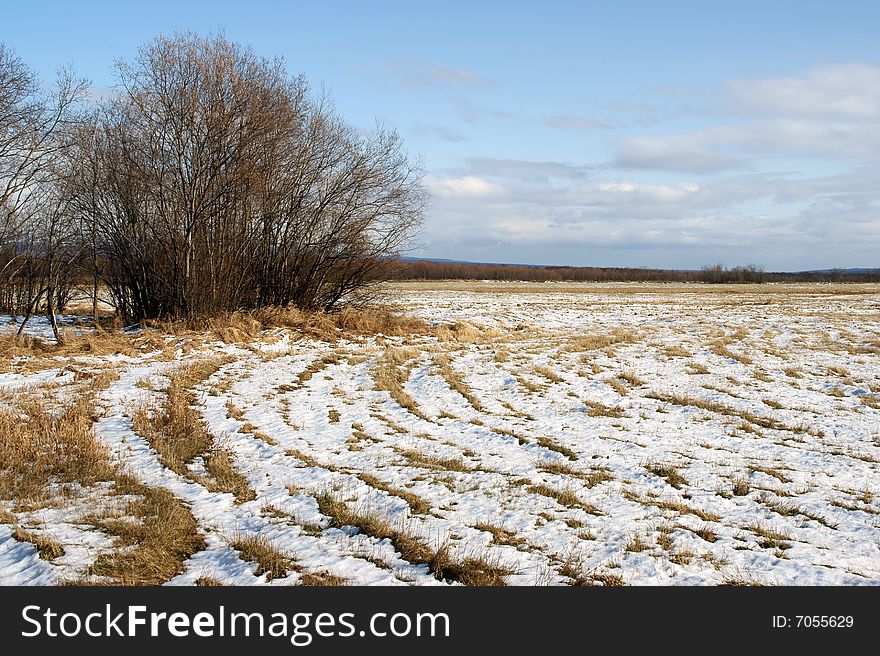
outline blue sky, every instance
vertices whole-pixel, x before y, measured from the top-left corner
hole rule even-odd
[[[425,225],[411,254],[469,260],[584,265],[695,268],[710,262],[759,263],[772,270],[880,265],[880,7],[877,2],[435,2],[179,2],[31,2],[5,5],[0,38],[48,80],[60,64],[71,64],[102,93],[114,86],[113,60],[132,58],[139,44],[172,30],[218,31],[266,56],[283,55],[289,68],[330,91],[341,115],[367,129],[377,120],[400,130],[412,155],[421,159],[432,196]]]

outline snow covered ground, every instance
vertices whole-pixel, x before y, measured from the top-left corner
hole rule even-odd
[[[80,370],[111,368],[119,377],[95,394],[95,434],[124,468],[146,484],[167,489],[191,511],[207,546],[188,558],[170,584],[188,585],[205,578],[228,584],[298,584],[308,572],[322,572],[354,585],[447,584],[423,562],[413,562],[386,533],[334,524],[325,504],[331,498],[356,515],[377,518],[434,550],[448,549],[454,561],[482,560],[495,566],[509,585],[593,583],[684,585],[732,583],[848,585],[880,583],[880,290],[870,286],[721,286],[426,283],[400,284],[387,288],[384,299],[403,313],[422,317],[438,327],[429,335],[324,341],[310,340],[292,330],[274,330],[250,344],[202,343],[164,355],[157,351],[125,356],[72,356],[30,371],[20,355],[0,375],[0,389],[7,395],[49,384],[61,392]],[[114,549],[114,541],[98,527],[78,521],[106,496],[100,484],[41,508],[17,507],[14,499],[0,503],[0,584],[49,584],[82,576],[98,555]],[[169,469],[131,420],[139,408],[162,405],[172,373],[184,363],[219,356],[224,363],[191,390],[198,415],[217,446],[227,450],[255,496],[248,501],[199,483],[204,463],[197,457],[184,475]],[[232,545],[257,535],[297,563],[286,575],[270,577]],[[13,538],[13,523],[63,544],[64,556],[41,559],[32,543]]]

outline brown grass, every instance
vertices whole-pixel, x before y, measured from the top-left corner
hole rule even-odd
[[[449,579],[468,585],[504,585],[503,576],[510,572],[491,563],[484,558],[472,557],[456,562],[450,558],[448,544],[444,543],[439,549],[433,550],[425,542],[409,533],[403,528],[392,525],[388,520],[373,512],[351,510],[346,503],[329,493],[324,493],[316,497],[320,511],[331,519],[331,526],[338,528],[353,526],[363,533],[379,540],[388,539],[403,559],[414,564],[426,564],[433,575],[439,580]]]
[[[193,406],[197,402],[192,388],[210,377],[228,360],[222,357],[195,362],[171,374],[164,402],[160,408],[141,408],[134,412],[132,418],[133,429],[147,440],[158,454],[161,462],[174,472],[204,486],[211,491],[233,493],[238,503],[254,500],[255,496],[245,477],[234,469],[232,455],[227,449],[214,447],[212,437],[209,433],[199,412]],[[208,476],[194,475],[188,467],[197,457],[203,457]]]
[[[669,464],[659,463],[647,463],[646,470],[657,476],[665,479],[668,484],[677,489],[688,484],[686,479],[679,473],[675,466]]]
[[[443,457],[412,450],[404,449],[399,451],[400,455],[407,459],[410,465],[437,470],[442,470],[462,472],[468,472],[474,470],[460,458],[456,457]]]
[[[12,538],[20,542],[27,542],[31,544],[36,548],[39,558],[46,560],[51,560],[63,556],[65,552],[63,545],[42,532],[27,531],[18,525],[12,532]]]
[[[265,573],[267,581],[286,577],[289,571],[295,570],[296,566],[294,560],[274,547],[270,541],[264,536],[247,536],[239,535],[229,545],[239,553],[242,560],[258,564],[254,575],[261,576]]]
[[[0,412],[0,498],[18,501],[45,499],[49,493],[49,483],[60,484],[62,493],[72,485],[90,486],[100,481],[111,481],[115,475],[108,450],[97,441],[92,431],[91,396],[85,395],[54,411],[44,406],[35,396],[15,395]]]
[[[404,390],[403,386],[408,378],[411,368],[409,363],[420,355],[419,351],[413,348],[403,347],[388,347],[374,367],[373,372],[374,385],[375,389],[388,392],[392,399],[411,413],[424,420],[429,420],[420,410],[415,400]]]
[[[368,485],[376,489],[381,490],[392,496],[398,497],[406,502],[410,508],[411,512],[415,514],[428,514],[431,510],[431,506],[429,502],[415,494],[403,489],[387,484],[371,474],[361,472],[358,476],[359,479]]]
[[[745,365],[751,365],[753,362],[751,358],[745,354],[732,351],[727,347],[731,340],[726,339],[714,342],[709,347],[710,351],[719,356],[737,361]]]
[[[358,309],[349,307],[336,312],[306,311],[291,306],[286,308],[274,307],[248,311],[237,311],[194,320],[160,321],[147,322],[151,326],[169,334],[182,335],[196,333],[201,337],[208,336],[228,342],[250,341],[262,331],[273,328],[286,328],[296,330],[308,337],[331,342],[343,338],[382,335],[391,336],[404,336],[420,334],[430,334],[431,328],[424,320],[398,315],[381,306]]]
[[[495,544],[517,547],[527,544],[527,539],[517,536],[514,532],[492,524],[487,522],[484,522],[473,525],[476,529],[490,533]]]
[[[435,366],[442,377],[451,388],[465,398],[472,407],[479,412],[485,412],[485,408],[466,383],[458,372],[451,366],[451,360],[447,354],[436,354],[433,359]]]
[[[590,408],[587,414],[592,417],[605,416],[603,417],[621,418],[624,414],[624,409],[619,407],[611,407],[597,401],[588,400],[584,400],[585,405]]]
[[[538,484],[527,487],[528,492],[551,498],[555,500],[562,505],[571,508],[577,508],[583,510],[588,513],[598,515],[602,514],[599,510],[590,504],[580,499],[572,490],[568,489],[561,490],[545,484]]]
[[[534,373],[547,379],[552,383],[559,383],[564,382],[564,379],[560,376],[552,369],[543,365],[535,365],[533,368]]]
[[[130,476],[120,476],[116,485],[116,493],[137,496],[127,506],[125,513],[135,521],[103,518],[91,519],[97,526],[116,538],[117,550],[108,554],[102,554],[88,570],[89,575],[102,577],[117,585],[159,585],[185,570],[183,563],[195,553],[207,547],[195,520],[184,504],[164,488],[147,487]],[[78,583],[89,583],[85,580]]]
[[[576,452],[547,437],[540,436],[535,439],[539,445],[550,450],[561,454],[573,461],[578,459]]]

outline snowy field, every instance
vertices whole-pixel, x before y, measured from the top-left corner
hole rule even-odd
[[[115,582],[124,554],[139,550],[150,536],[118,526],[151,520],[125,515],[146,490],[166,489],[194,522],[189,546],[161,579],[173,585],[218,584],[442,585],[460,583],[528,585],[880,584],[880,286],[776,285],[755,286],[402,283],[385,288],[383,300],[398,312],[423,318],[434,327],[423,334],[318,341],[289,329],[273,329],[254,341],[233,343],[166,336],[146,338],[129,353],[3,356],[0,402],[23,423],[33,421],[25,403],[36,398],[55,414],[85,398],[94,435],[118,469],[137,479],[68,481],[36,500],[0,499],[0,583]],[[182,398],[191,430],[207,434],[208,446],[175,461],[162,431],[174,422],[172,400]],[[202,363],[181,376],[182,366]]]

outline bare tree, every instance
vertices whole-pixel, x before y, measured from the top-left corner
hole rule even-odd
[[[313,97],[304,79],[288,75],[281,60],[266,60],[224,38],[187,34],[158,38],[141,48],[134,61],[118,64],[119,90],[98,112],[89,128],[81,131],[75,207],[90,217],[98,257],[106,264],[103,275],[122,314],[131,319],[165,316],[192,316],[270,304],[332,309],[384,270],[382,263],[405,244],[421,221],[425,198],[419,169],[408,162],[398,134],[378,128],[366,137],[339,119],[326,97]]]
[[[48,314],[57,338],[61,340],[55,319],[55,308],[66,301],[71,282],[70,255],[72,244],[59,182],[64,175],[61,164],[64,153],[72,147],[72,131],[79,118],[77,109],[87,90],[87,85],[68,70],[62,70],[53,89],[44,91],[35,75],[6,46],[0,45],[0,252],[3,258],[1,271],[4,303],[14,312],[23,312],[25,316],[20,331],[45,296]]]

